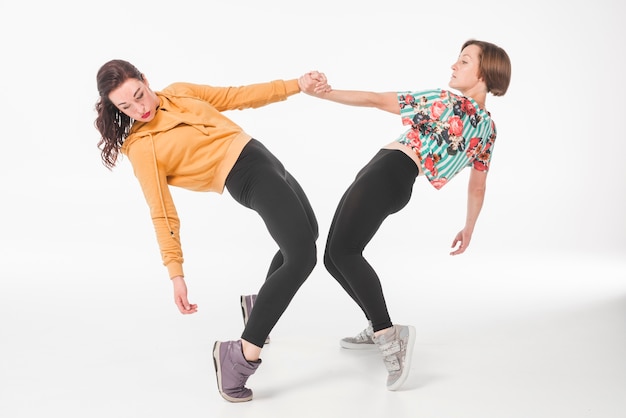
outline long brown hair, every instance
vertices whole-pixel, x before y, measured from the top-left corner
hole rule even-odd
[[[97,115],[95,122],[95,126],[102,136],[96,146],[101,150],[102,163],[111,170],[116,164],[119,155],[120,149],[131,128],[133,120],[117,108],[108,97],[110,93],[121,85],[130,78],[134,78],[143,81],[144,78],[141,72],[133,65],[127,61],[116,59],[105,63],[99,70],[97,74],[97,86],[99,94],[99,98],[96,103],[95,108]]]
[[[492,43],[471,39],[463,44],[461,51],[469,45],[476,45],[481,49],[479,70],[480,76],[484,79],[487,86],[487,90],[495,96],[503,96],[506,92],[510,83],[511,73],[511,64],[509,56],[504,49]]]

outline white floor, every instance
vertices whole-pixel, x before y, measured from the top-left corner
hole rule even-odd
[[[201,310],[196,316],[184,317],[174,311],[167,286],[153,285],[153,292],[137,292],[136,282],[129,292],[120,285],[122,279],[84,276],[84,283],[74,282],[63,292],[63,279],[26,278],[5,287],[0,295],[0,353],[0,417],[151,417],[195,416],[214,417],[312,417],[529,418],[622,418],[626,416],[626,261],[622,256],[602,257],[561,256],[554,259],[536,256],[505,256],[481,270],[472,257],[451,263],[454,267],[445,274],[433,270],[425,277],[402,275],[385,281],[392,317],[399,323],[411,323],[418,331],[410,377],[402,390],[390,393],[385,387],[386,372],[377,352],[352,352],[339,348],[338,338],[356,332],[365,325],[356,309],[320,265],[305,284],[271,335],[273,341],[263,350],[263,364],[248,383],[255,393],[255,400],[241,404],[226,403],[217,393],[210,352],[214,340],[238,338],[242,324],[238,302],[241,284],[234,280],[220,288],[195,283],[193,295]],[[147,290],[150,279],[137,278]]]

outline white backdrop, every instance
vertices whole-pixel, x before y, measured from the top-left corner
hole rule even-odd
[[[447,257],[452,238],[464,224],[466,172],[438,192],[419,178],[410,204],[385,224],[367,251],[383,272],[397,271],[420,276],[434,274],[445,263],[488,270],[491,258],[512,259],[511,268],[523,265],[533,273],[543,274],[534,256],[594,260],[601,265],[608,256],[622,262],[626,253],[626,220],[623,116],[624,76],[622,5],[615,1],[452,1],[446,2],[352,1],[212,1],[142,2],[113,0],[99,3],[59,1],[1,2],[0,112],[2,151],[0,170],[0,287],[1,339],[16,338],[43,318],[66,319],[56,312],[84,312],[95,304],[122,308],[135,315],[149,304],[174,311],[165,270],[161,263],[148,211],[128,160],[111,172],[101,165],[95,128],[96,72],[110,58],[128,59],[144,72],[156,91],[177,80],[219,85],[238,85],[297,77],[310,70],[324,71],[335,88],[383,91],[445,87],[462,42],[472,37],[493,42],[505,48],[512,59],[513,77],[505,97],[488,97],[487,105],[499,129],[486,200],[470,249],[462,258]],[[349,304],[322,267],[321,254],[331,217],[341,194],[364,163],[403,130],[399,117],[376,110],[346,107],[301,94],[260,109],[230,112],[228,116],[270,148],[284,163],[307,191],[320,223],[320,262],[314,274],[316,285],[301,293],[301,302],[320,291],[345,305]],[[257,215],[237,205],[229,195],[203,194],[173,189],[181,220],[185,270],[193,289],[192,302],[225,293],[257,289],[275,248]],[[416,221],[430,216],[449,220],[444,228]],[[73,331],[54,332],[46,325],[45,335],[62,339]],[[626,278],[622,263],[618,275]]]
[[[625,39],[613,2],[482,2],[482,9],[464,2],[403,6],[401,2],[364,1],[295,3],[286,1],[177,3],[112,1],[102,5],[43,2],[2,4],[2,100],[0,104],[4,158],[0,168],[3,274],[22,272],[35,254],[69,269],[85,258],[105,259],[108,248],[121,264],[142,264],[113,247],[156,248],[145,204],[126,160],[111,174],[99,163],[93,106],[96,100],[95,75],[100,65],[111,58],[128,59],[146,74],[155,90],[175,81],[236,85],[295,77],[314,68],[325,72],[334,87],[384,91],[445,87],[461,43],[472,37],[493,41],[508,50],[514,73],[509,91],[505,97],[489,97],[487,104],[500,130],[484,211],[477,228],[473,250],[596,252],[624,252],[626,225],[624,193],[626,175],[620,159],[624,136],[618,130],[624,89],[617,46]],[[303,95],[261,109],[233,112],[229,115],[279,156],[307,190],[317,212],[323,237],[338,198],[360,166],[378,149],[404,129],[396,116],[375,110],[345,107]],[[184,247],[187,253],[213,239],[229,240],[229,229],[238,228],[233,210],[245,219],[230,197],[194,196],[184,192],[176,199],[184,225]],[[407,220],[431,211],[450,219],[449,230],[434,231],[413,226],[411,230],[443,252],[464,220],[465,181],[462,176],[438,193],[420,179],[409,207],[397,217]]]

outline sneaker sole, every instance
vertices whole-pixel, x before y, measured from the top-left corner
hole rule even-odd
[[[230,396],[223,392],[221,377],[221,365],[219,359],[220,351],[220,347],[221,343],[218,341],[216,341],[213,348],[213,358],[214,366],[216,373],[216,378],[217,382],[218,390],[221,396],[226,400],[230,402],[244,402],[252,400],[253,397],[251,396],[243,398],[235,398]]]
[[[340,346],[345,349],[354,350],[378,350],[378,348],[375,343],[353,343],[342,340],[340,340]]]
[[[409,332],[409,336],[406,349],[406,353],[404,365],[403,372],[396,382],[386,388],[391,391],[395,391],[399,389],[405,382],[410,372],[413,348],[414,347],[415,339],[416,332],[414,327],[409,325],[408,328]]]

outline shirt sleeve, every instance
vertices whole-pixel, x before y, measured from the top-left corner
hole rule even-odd
[[[139,182],[150,211],[163,263],[167,267],[170,278],[184,275],[182,265],[184,261],[179,233],[180,229],[180,223],[167,181],[166,175],[159,169],[148,139],[135,142],[128,152],[128,157],[133,167],[134,173]]]
[[[290,96],[299,93],[300,89],[296,78],[291,80],[275,80],[270,82],[254,84],[236,87],[218,87],[207,85],[203,85],[188,83],[176,83],[167,88],[164,92],[172,92],[175,94],[186,94],[208,102],[220,112],[228,110],[240,110],[250,108],[257,108],[269,104],[285,100]]]
[[[484,145],[479,149],[475,151],[475,158],[469,162],[470,164],[475,170],[487,172],[490,166],[496,137],[496,133],[495,124],[491,121],[489,130],[486,134],[488,138]]]

